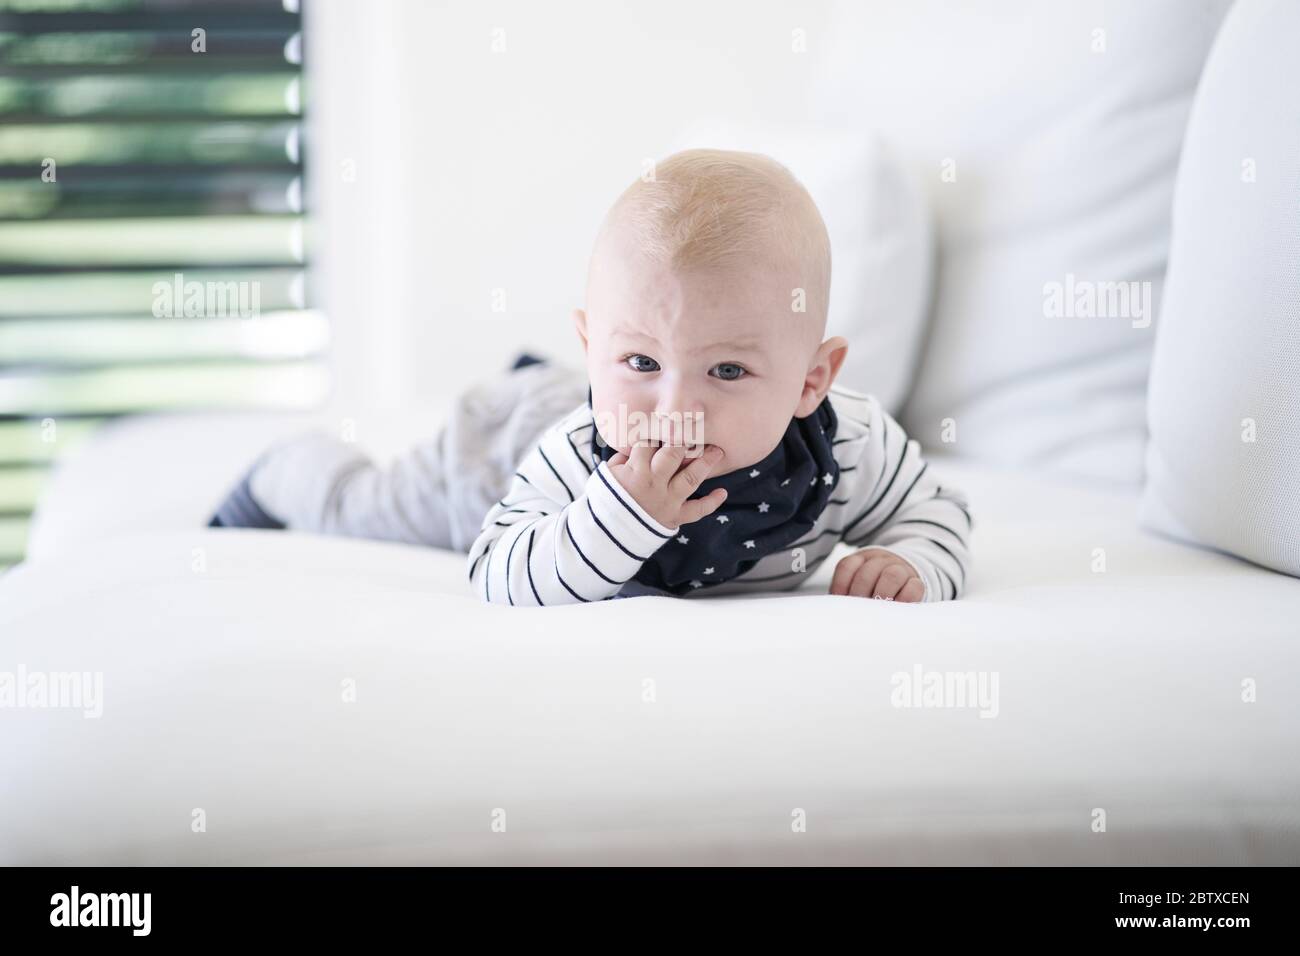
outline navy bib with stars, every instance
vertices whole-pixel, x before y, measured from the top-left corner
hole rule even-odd
[[[718,488],[725,488],[728,497],[718,510],[694,523],[685,525],[643,564],[633,579],[644,588],[624,588],[629,594],[660,592],[678,596],[727,581],[750,570],[760,559],[786,548],[808,534],[827,505],[839,477],[839,468],[831,450],[838,420],[828,397],[808,417],[792,419],[779,445],[761,461],[749,467],[707,478],[690,498],[701,498]],[[593,454],[598,462],[611,459],[617,451],[603,442],[593,422]]]

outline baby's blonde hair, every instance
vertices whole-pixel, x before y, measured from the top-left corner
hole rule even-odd
[[[819,335],[825,328],[831,277],[831,247],[824,221],[809,192],[784,165],[761,153],[709,149],[694,149],[675,153],[655,165],[652,176],[642,176],[620,195],[605,218],[602,234],[615,223],[629,230],[638,252],[652,262],[669,265],[674,271],[686,272],[743,267],[771,267],[773,250],[781,262],[793,263],[798,282],[791,292],[792,303],[797,299],[797,288],[803,291],[804,309],[815,321]]]

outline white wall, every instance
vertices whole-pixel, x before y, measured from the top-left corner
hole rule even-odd
[[[827,3],[732,0],[622,4],[606,2],[461,2],[309,0],[307,8],[311,186],[316,212],[315,291],[333,319],[337,412],[342,415],[436,403],[505,365],[519,349],[531,347],[581,361],[569,313],[582,304],[587,259],[599,220],[616,195],[641,173],[643,160],[664,155],[680,130],[705,117],[800,121],[826,35]],[[507,312],[493,313],[493,289],[504,289]],[[794,30],[805,31],[807,52],[794,52]],[[503,35],[505,52],[491,49]]]

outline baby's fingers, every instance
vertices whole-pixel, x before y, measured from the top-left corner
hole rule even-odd
[[[652,443],[648,440],[643,440],[632,446],[629,456],[632,468],[638,472],[650,472],[651,462],[659,447],[658,443]]]
[[[725,454],[721,448],[711,445],[701,454],[674,476],[669,483],[669,490],[685,499],[689,498],[722,459]]]
[[[683,459],[685,452],[684,446],[663,445],[656,451],[651,460],[651,469],[653,474],[665,483],[675,474]]]
[[[925,585],[918,577],[911,577],[897,595],[896,600],[900,602],[914,603],[923,602],[925,591]]]
[[[828,594],[848,596],[849,588],[860,566],[864,564],[870,555],[865,551],[857,551],[842,558],[837,564]]]
[[[723,504],[727,496],[726,490],[719,488],[702,498],[686,500],[679,510],[678,525],[690,524],[713,513]]]

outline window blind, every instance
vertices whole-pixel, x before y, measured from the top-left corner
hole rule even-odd
[[[326,318],[307,301],[302,19],[296,0],[0,0],[0,570],[22,559],[33,506],[53,464],[109,418],[144,411],[315,407],[327,397]]]

